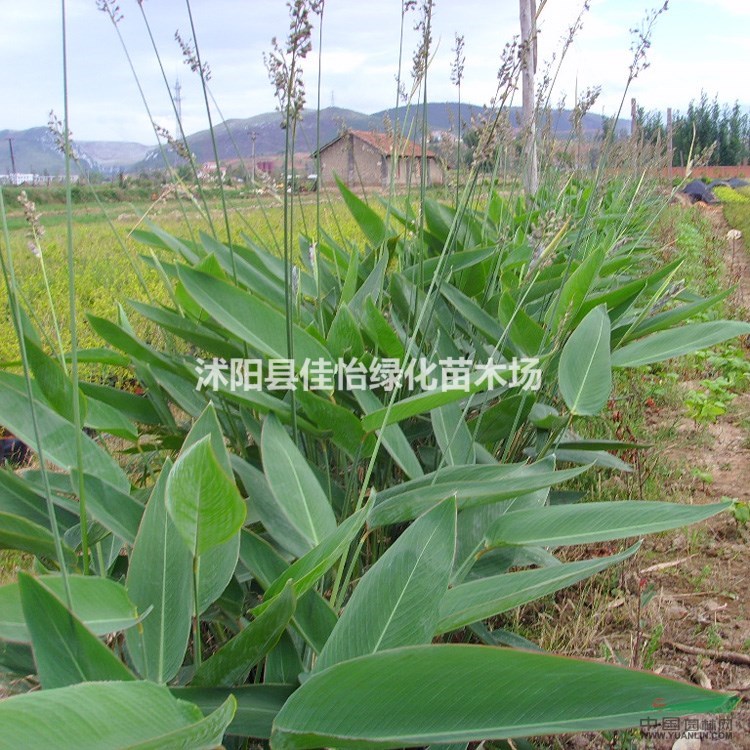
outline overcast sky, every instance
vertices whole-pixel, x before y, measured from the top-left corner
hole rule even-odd
[[[749,0],[670,0],[670,10],[659,19],[649,54],[650,67],[636,80],[631,92],[646,109],[682,109],[703,90],[724,102],[749,104],[750,45],[747,40],[750,17]],[[93,0],[67,0],[71,126],[75,140],[130,140],[150,144],[156,139],[113,25]],[[212,70],[210,85],[225,118],[245,117],[272,110],[276,104],[262,58],[273,36],[286,37],[289,13],[283,0],[191,0],[201,54]],[[321,102],[369,113],[394,105],[401,0],[325,0]],[[22,129],[46,124],[50,108],[62,117],[61,0],[0,0],[0,128]],[[482,105],[493,95],[501,47],[518,31],[518,0],[436,0],[433,20],[434,56],[427,84],[431,101],[456,100],[456,90],[449,80],[455,32],[465,35],[464,101]],[[603,93],[592,111],[615,114],[627,75],[633,29],[657,0],[594,0],[565,62],[553,103],[565,94],[570,105],[576,90],[600,84]],[[189,133],[207,125],[198,78],[184,64],[173,33],[191,36],[184,0],[143,0],[170,83],[181,79],[184,126]],[[118,26],[139,77],[155,121],[174,131],[174,118],[136,0],[119,0],[124,17]],[[561,47],[561,38],[580,11],[583,0],[549,0],[542,15],[539,40],[540,67]],[[318,60],[312,54],[304,66],[309,102],[314,103]],[[408,71],[416,41],[410,14],[404,52]]]

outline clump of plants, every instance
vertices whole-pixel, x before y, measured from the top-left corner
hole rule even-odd
[[[700,521],[731,507],[732,501],[696,506],[650,501],[580,502],[559,489],[597,464],[629,470],[613,453],[634,448],[630,442],[582,439],[577,427],[600,414],[611,398],[613,371],[666,361],[750,332],[750,324],[727,320],[689,322],[717,302],[671,285],[682,259],[661,264],[649,241],[650,215],[659,204],[638,180],[577,177],[559,185],[550,173],[534,196],[507,196],[492,182],[480,201],[473,191],[480,167],[476,161],[456,204],[428,198],[424,188],[378,211],[339,182],[340,197],[364,240],[338,239],[319,225],[314,233],[295,231],[293,204],[285,206],[284,257],[247,234],[177,236],[156,226],[137,233],[162,281],[165,302],[123,302],[116,319],[88,316],[103,346],[74,352],[79,360],[127,368],[139,386],[131,392],[78,379],[67,355],[49,346],[18,296],[7,232],[1,257],[24,369],[0,372],[0,422],[29,445],[39,460],[24,473],[0,472],[0,542],[34,557],[33,568],[1,588],[0,664],[38,688],[0,702],[1,747],[57,745],[63,720],[67,747],[211,747],[267,740],[272,748],[430,746],[581,730],[611,730],[638,725],[642,718],[730,711],[738,698],[641,672],[519,648],[516,634],[491,627],[495,617],[624,562],[641,546],[625,541]],[[294,2],[289,46],[309,44],[308,5]],[[280,54],[282,104],[292,107],[298,72]],[[156,326],[163,335],[148,341],[136,332],[136,318]],[[574,563],[561,561],[561,550],[581,544],[589,551]],[[420,25],[428,47],[431,5],[424,5]],[[592,546],[601,541],[622,545],[602,556]]]

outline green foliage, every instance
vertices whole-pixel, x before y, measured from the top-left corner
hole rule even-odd
[[[99,434],[83,436],[78,457],[73,416],[65,407],[66,379],[45,342],[34,350],[30,378],[0,372],[0,420],[57,469],[0,476],[0,544],[34,554],[41,577],[26,576],[0,593],[12,604],[0,627],[0,640],[33,652],[44,690],[0,704],[14,721],[78,697],[93,717],[110,710],[115,695],[122,699],[122,716],[139,726],[144,746],[213,746],[224,732],[271,740],[272,747],[400,747],[634,725],[662,700],[661,715],[730,710],[735,699],[639,672],[510,649],[454,643],[469,640],[463,629],[494,617],[621,563],[637,552],[638,544],[564,563],[558,548],[643,536],[699,521],[731,507],[730,501],[704,506],[636,501],[552,504],[550,490],[601,465],[617,471],[630,468],[610,450],[641,448],[631,443],[583,439],[571,428],[600,414],[612,394],[613,371],[678,357],[748,332],[747,323],[691,319],[722,301],[670,286],[680,261],[664,266],[644,238],[654,204],[627,182],[612,182],[598,193],[588,182],[571,181],[559,189],[543,188],[534,202],[509,201],[493,189],[482,207],[451,207],[429,198],[381,212],[343,190],[356,239],[302,236],[302,253],[291,274],[269,246],[247,237],[227,244],[207,234],[180,239],[155,226],[138,238],[160,254],[160,303],[138,303],[132,321],[121,308],[115,321],[94,314],[89,320],[106,345],[98,361],[127,368],[139,393],[77,383],[85,397],[84,422]],[[265,375],[273,358],[294,358],[290,376],[304,378],[303,359],[330,365],[345,354],[372,369],[384,355],[430,369],[434,378],[358,392],[333,381],[308,392],[243,387],[241,370],[199,390],[196,366],[217,357],[258,360]],[[492,365],[504,376],[493,383],[471,372],[464,388],[449,387],[443,377],[458,358]],[[533,228],[552,205],[567,217],[539,250]],[[717,367],[745,376],[737,354],[726,348]],[[83,572],[81,525],[85,523],[94,562]],[[111,629],[125,634],[111,650],[99,637]],[[539,382],[529,381],[519,362],[539,372]],[[118,748],[119,716],[108,730]],[[30,322],[26,338],[44,341]],[[80,515],[81,486],[89,515]],[[93,690],[104,679],[113,689]]]

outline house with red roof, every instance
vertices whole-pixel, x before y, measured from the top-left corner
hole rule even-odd
[[[442,185],[445,177],[436,155],[430,151],[423,151],[420,145],[410,140],[395,138],[388,134],[371,131],[348,130],[320,148],[320,184],[333,185],[337,176],[349,187],[389,187],[392,175],[395,184],[401,186],[410,184],[416,187],[420,185],[422,169],[424,164],[427,185]],[[314,160],[317,156],[317,152],[311,155]]]

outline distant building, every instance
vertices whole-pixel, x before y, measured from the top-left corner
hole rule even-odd
[[[392,173],[395,185],[420,184],[423,155],[421,146],[411,141],[403,140],[397,142],[396,151],[395,172],[393,163],[394,141],[391,136],[376,132],[348,130],[320,148],[320,180],[323,185],[334,184],[336,175],[348,186],[370,186],[389,187]],[[444,183],[443,171],[434,153],[428,150],[423,156],[427,166],[427,185],[438,185]],[[311,158],[318,157],[316,151]]]

